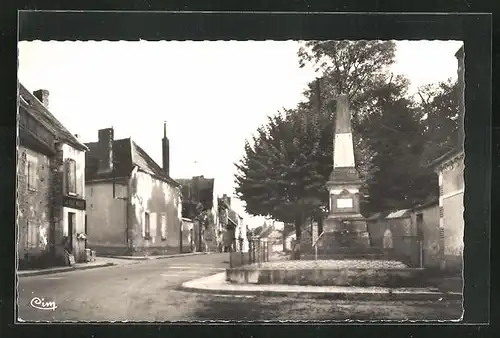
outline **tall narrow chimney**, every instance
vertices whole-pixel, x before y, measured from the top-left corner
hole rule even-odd
[[[113,128],[105,128],[107,129],[102,129],[98,131],[99,154],[98,173],[108,173],[113,171],[113,152],[114,132]]]
[[[167,137],[167,129],[166,122],[164,122],[164,135],[162,141],[162,164],[164,173],[168,176],[169,176],[169,164],[170,160],[169,153],[169,140]]]
[[[464,126],[465,112],[465,85],[464,52],[464,46],[462,46],[455,55],[457,59],[458,63],[457,75],[458,75],[459,104],[458,129],[457,145],[458,149],[463,149],[464,145],[463,143],[465,136]]]
[[[40,89],[38,90],[33,92],[33,94],[48,110],[49,106],[49,91],[45,89]]]

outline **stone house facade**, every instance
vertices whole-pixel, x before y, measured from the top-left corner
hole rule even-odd
[[[458,83],[460,95],[459,100],[458,134],[457,143],[453,149],[447,153],[433,161],[431,165],[438,176],[439,188],[439,210],[440,216],[439,225],[441,237],[441,241],[443,244],[442,253],[443,257],[442,268],[446,270],[457,271],[461,271],[463,266],[464,230],[464,197],[465,185],[463,173],[465,168],[465,154],[463,145],[464,137],[464,128],[465,104],[463,95],[465,86],[464,76],[465,72],[464,65],[464,47],[462,46],[455,55],[458,62]]]
[[[163,169],[139,146],[130,138],[115,140],[113,128],[99,129],[97,142],[87,143],[89,150],[86,157],[86,191],[88,200],[87,207],[88,245],[100,255],[157,255],[180,252],[182,248],[182,197],[179,183],[169,177],[169,151],[165,128],[164,137],[162,141]]]
[[[39,264],[48,265],[65,264],[63,248],[73,254],[76,262],[85,261],[85,191],[84,187],[85,175],[85,152],[89,149],[82,143],[61,124],[48,109],[49,91],[41,90],[31,93],[21,84],[19,84],[19,142],[17,152],[17,252],[20,263],[25,264],[43,259]]]

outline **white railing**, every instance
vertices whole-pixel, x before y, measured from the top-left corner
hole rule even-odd
[[[315,248],[315,260],[317,260],[318,250],[318,245],[317,247],[318,242],[322,237],[324,234],[324,230],[313,243],[313,247]]]

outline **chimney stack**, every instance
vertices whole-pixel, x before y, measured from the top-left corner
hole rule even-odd
[[[33,92],[33,94],[48,110],[49,106],[49,91],[45,89],[40,89],[38,90]]]
[[[164,135],[162,141],[162,162],[163,170],[166,176],[169,177],[169,164],[170,160],[169,153],[169,140],[167,137],[167,129],[166,122],[164,122]]]
[[[98,131],[98,140],[100,152],[98,167],[98,173],[108,173],[113,171],[113,150],[114,136],[114,132],[113,128],[105,128],[107,129],[102,129]]]

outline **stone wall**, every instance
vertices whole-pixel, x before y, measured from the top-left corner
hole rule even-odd
[[[464,210],[463,198],[464,192],[464,180],[463,176],[464,164],[463,154],[455,158],[451,158],[443,166],[439,174],[440,192],[440,197],[439,199],[441,211],[441,224],[443,237],[441,241],[443,245],[442,253],[444,256],[443,269],[461,271],[462,267],[462,257],[464,245],[463,239],[464,233],[464,220],[463,216]]]
[[[439,241],[439,205],[436,203],[415,210],[411,215],[412,224],[417,224],[417,215],[422,214],[422,223],[421,227],[422,235],[422,251],[423,267],[428,268],[439,268],[442,258],[440,254]]]
[[[18,254],[20,259],[24,258],[26,253],[34,255],[38,255],[50,251],[51,208],[52,206],[50,185],[51,181],[50,158],[47,156],[22,146],[19,146],[17,157],[17,198],[18,208],[17,212],[18,246]],[[29,171],[34,170],[31,174],[35,175],[33,180],[34,186],[28,187],[28,163],[31,163]]]
[[[86,185],[87,211],[87,240],[89,248],[96,250],[97,254],[124,254],[127,250],[127,210],[128,186],[124,184],[115,183],[115,198],[113,198],[113,184],[109,182],[95,183]]]

